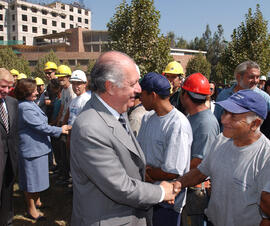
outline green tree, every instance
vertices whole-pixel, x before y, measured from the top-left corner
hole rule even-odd
[[[190,59],[187,65],[186,70],[186,75],[189,75],[198,72],[202,74],[209,79],[211,70],[211,64],[207,61],[206,57],[201,54],[197,54],[196,56]]]
[[[33,73],[33,77],[38,77],[42,78],[45,83],[47,79],[45,74],[44,71],[44,67],[45,63],[49,61],[54,62],[58,67],[60,64],[59,58],[56,55],[53,50],[49,50],[51,51],[46,55],[38,60],[38,62],[35,68]]]
[[[245,17],[245,22],[242,22],[240,26],[236,30],[235,28],[231,36],[232,40],[228,45],[223,54],[221,59],[224,69],[225,78],[230,79],[234,79],[233,74],[235,67],[240,63],[247,60],[251,60],[255,61],[260,65],[262,74],[266,74],[270,69],[269,58],[270,60],[270,37],[268,33],[267,26],[267,21],[263,17],[259,4],[256,7],[255,13],[253,15],[251,7]]]
[[[87,74],[90,74],[91,71],[94,66],[94,65],[96,61],[97,60],[90,60],[87,66]]]
[[[178,48],[187,49],[188,47],[188,42],[182,37],[178,38],[177,37],[176,47]]]
[[[170,46],[171,48],[175,48],[176,46],[176,37],[175,33],[171,31],[172,32],[168,32],[166,36],[168,38],[170,42]]]
[[[138,65],[142,74],[152,71],[161,72],[172,59],[170,55],[170,41],[164,36],[159,36],[160,31],[158,27],[159,25],[160,13],[155,9],[153,0],[131,0],[130,5],[124,0],[116,9],[116,12],[107,25],[109,33],[110,42],[109,47],[113,50],[117,50],[125,53],[132,57]]]
[[[4,49],[0,49],[0,66],[9,70],[14,69],[18,70],[21,73],[23,73],[29,76],[31,74],[28,61],[26,60],[22,57],[17,56],[11,48],[2,48]]]

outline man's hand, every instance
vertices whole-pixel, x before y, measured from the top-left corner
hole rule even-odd
[[[174,204],[174,201],[176,196],[181,190],[181,184],[177,181],[172,182],[170,183],[166,181],[162,181],[160,185],[162,186],[165,192],[165,196],[163,200],[164,201],[168,201],[169,204]]]

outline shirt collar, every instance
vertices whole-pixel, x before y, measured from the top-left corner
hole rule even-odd
[[[96,92],[95,94],[96,96],[101,102],[109,111],[117,120],[119,120],[120,114],[114,109],[107,104]]]

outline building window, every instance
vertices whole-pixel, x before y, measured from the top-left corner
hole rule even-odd
[[[62,28],[65,28],[65,23],[62,22],[61,25]]]
[[[0,14],[0,21],[3,21],[3,14]]]
[[[61,4],[61,9],[65,10],[65,5],[63,4]]]
[[[53,12],[50,14],[54,17],[58,16],[57,15],[57,13]]]
[[[81,9],[78,9],[78,14],[81,14]]]
[[[82,18],[80,17],[78,17],[78,22],[81,22],[82,20]]]
[[[57,26],[57,22],[56,21],[52,21],[52,26],[56,26],[55,27]]]
[[[89,23],[88,19],[85,19],[85,24],[88,24]]]
[[[15,21],[15,14],[13,14],[12,17],[12,21]]]
[[[56,30],[52,30],[53,35],[54,34],[58,32]]]
[[[61,14],[60,16],[63,20],[64,18],[65,20],[66,16],[65,14]]]
[[[34,14],[35,13],[37,12],[37,8],[33,7],[32,6],[31,10]]]
[[[27,32],[28,30],[28,29],[27,25],[22,25],[22,31]]]
[[[70,15],[70,20],[73,21],[74,19],[73,15]]]
[[[88,16],[89,13],[86,9],[85,11],[85,15]]]
[[[32,33],[37,33],[37,29],[38,31],[37,27],[32,27]]]
[[[37,23],[37,17],[32,17],[32,21],[33,23]]]
[[[44,19],[42,19],[42,24],[47,25],[47,19],[42,18]]]
[[[0,9],[1,11],[4,7],[4,6],[0,4]]]
[[[27,6],[23,5],[21,5],[21,9],[25,11],[27,11]]]
[[[0,25],[0,31],[3,31],[4,30],[3,25]]]
[[[34,61],[29,61],[29,66],[36,66],[37,65],[37,61],[33,60]]]
[[[76,66],[76,61],[73,59],[69,60],[68,61],[69,65],[72,66]]]
[[[26,38],[27,37],[23,36],[23,43],[25,46],[26,42]]]
[[[43,34],[47,34],[47,29],[43,28],[42,31]]]
[[[70,24],[70,28],[74,28],[74,25],[72,24]]]
[[[4,41],[4,36],[0,36],[0,41]]]
[[[77,60],[77,63],[81,65],[88,65],[89,64],[89,60],[85,60],[84,59],[80,60]]]
[[[73,12],[73,7],[71,5],[69,11],[72,12]]]
[[[23,13],[22,17],[22,21],[27,21],[27,15],[24,15]]]
[[[12,25],[12,30],[14,33],[15,29],[15,25]]]
[[[12,36],[14,37],[11,39],[16,40],[16,36]]]
[[[49,12],[45,10],[41,10],[41,11],[43,15],[47,15],[48,13]]]

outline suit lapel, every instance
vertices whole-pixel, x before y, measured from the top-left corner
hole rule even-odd
[[[120,143],[122,143],[126,148],[137,156],[144,161],[144,155],[141,155],[141,151],[140,147],[138,150],[137,146],[136,141],[134,143],[133,137],[132,139],[133,133],[130,137],[119,121],[112,115],[109,111],[98,99],[94,94],[91,99],[92,105],[103,119],[108,126],[112,129],[112,132],[116,139],[118,139]],[[131,132],[132,131],[130,128],[128,121],[127,122],[127,124]],[[126,120],[128,119],[124,116]]]

